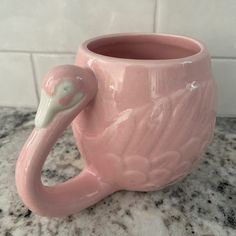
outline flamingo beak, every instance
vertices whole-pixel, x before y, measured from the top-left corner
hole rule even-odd
[[[35,127],[38,128],[46,128],[51,121],[52,121],[54,117],[57,113],[58,112],[56,108],[55,110],[55,103],[53,97],[50,96],[46,94],[44,90],[42,90],[41,95],[40,104],[39,104],[35,119]]]

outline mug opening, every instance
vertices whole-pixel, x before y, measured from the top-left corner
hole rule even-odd
[[[143,60],[161,60],[180,59],[196,55],[202,51],[201,44],[194,40],[190,38],[179,36],[170,35],[154,34],[134,34],[126,35],[118,34],[116,35],[107,36],[88,41],[86,46],[89,51],[96,54],[112,58],[126,59]]]

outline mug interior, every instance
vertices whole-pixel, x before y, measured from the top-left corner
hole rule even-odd
[[[192,56],[199,53],[201,50],[200,44],[196,41],[189,38],[179,36],[167,35],[163,35],[154,34],[150,35],[118,35],[106,37],[99,38],[91,41],[87,44],[87,49],[92,52],[97,54],[114,58],[132,59],[141,60],[161,60],[178,59],[187,57]]]

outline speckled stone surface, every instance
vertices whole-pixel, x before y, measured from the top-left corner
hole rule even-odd
[[[40,217],[35,215],[24,206],[17,195],[14,180],[15,163],[20,149],[33,128],[34,111],[28,109],[0,108],[0,235],[49,235],[112,236],[187,236],[191,235],[208,236],[236,236],[236,118],[218,118],[214,140],[197,169],[190,175],[182,181],[161,191],[145,193],[124,191],[116,193],[100,202],[94,206],[79,213],[62,219]],[[70,130],[68,130],[55,146],[46,163],[42,174],[44,183],[49,184],[63,181],[79,173],[83,165]]]

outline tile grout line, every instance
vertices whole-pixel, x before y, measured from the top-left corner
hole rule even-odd
[[[30,55],[30,60],[32,69],[33,77],[34,87],[37,99],[38,104],[39,104],[39,100],[40,98],[39,94],[38,89],[37,81],[35,68],[34,61],[32,53]]]
[[[157,4],[156,2],[156,9],[157,7],[156,13],[156,17],[155,21],[156,21],[155,33],[159,33],[159,28],[160,14],[160,0],[156,0]]]
[[[155,33],[156,25],[156,21],[157,7],[157,1],[159,0],[155,0],[154,6],[154,10],[153,19],[154,17],[153,22],[153,30],[152,28],[153,33]]]
[[[51,55],[49,54],[62,55],[75,55],[75,53],[71,52],[66,52],[68,51],[62,52],[46,51],[35,51],[19,50],[12,50],[4,49],[0,49],[0,53],[22,53],[33,54],[31,53],[36,54],[47,54]]]
[[[222,59],[231,60],[235,60],[236,58],[236,57],[229,57],[225,56],[227,57],[221,56],[211,56],[211,59]]]

